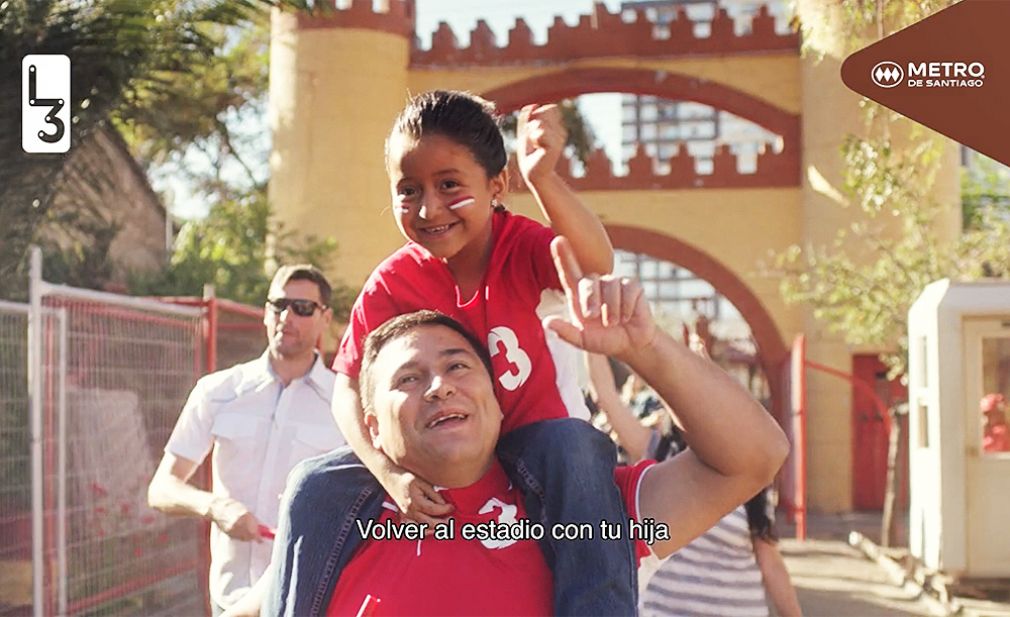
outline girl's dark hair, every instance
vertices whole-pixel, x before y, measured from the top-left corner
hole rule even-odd
[[[478,96],[466,92],[437,90],[423,93],[410,99],[395,121],[390,136],[400,135],[417,141],[427,135],[442,135],[469,149],[474,158],[484,169],[489,179],[496,176],[505,168],[507,158],[502,135],[496,117],[494,104]],[[386,141],[386,156],[388,162],[390,138]]]
[[[772,522],[768,515],[768,510],[767,489],[763,489],[752,498],[745,503],[745,507],[751,536],[769,542],[777,542],[777,537],[774,531]]]

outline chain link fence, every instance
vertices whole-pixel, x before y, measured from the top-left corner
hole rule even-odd
[[[266,340],[263,322],[263,309],[250,307],[242,304],[216,299],[217,321],[216,334],[217,346],[214,369],[219,370],[257,358],[266,348]]]
[[[167,517],[147,507],[146,490],[186,396],[203,371],[200,312],[153,302],[50,286],[43,299],[44,306],[59,309],[66,317],[64,337],[43,331],[44,384],[43,458],[44,462],[45,563],[57,563],[57,576],[47,577],[44,598],[56,602],[58,614],[120,615],[164,613],[198,615],[205,611],[203,594],[193,592],[204,587],[202,523],[192,519]]]
[[[202,615],[207,613],[207,525],[197,519],[166,516],[147,507],[146,491],[184,402],[197,379],[212,369],[255,359],[265,348],[261,309],[218,299],[142,299],[48,284],[41,280],[41,263],[32,275],[33,303],[21,304],[0,301],[0,617],[32,615]]]

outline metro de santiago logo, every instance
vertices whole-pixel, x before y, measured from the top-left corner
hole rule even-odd
[[[883,61],[876,64],[871,71],[871,78],[874,84],[883,88],[892,88],[901,84],[904,78],[904,72],[901,66],[894,62],[890,61]]]
[[[927,61],[919,62],[909,61],[906,69],[894,61],[883,61],[877,63],[871,70],[871,81],[880,88],[889,89],[901,85],[911,88],[981,88],[985,85],[986,69],[982,62],[946,61]]]

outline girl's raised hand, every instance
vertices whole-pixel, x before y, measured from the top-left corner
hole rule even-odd
[[[532,104],[521,108],[517,125],[517,153],[519,169],[528,185],[534,185],[543,177],[553,172],[563,151],[567,137],[562,121],[561,112],[557,105],[538,105]]]

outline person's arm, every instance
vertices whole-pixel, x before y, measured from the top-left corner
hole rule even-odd
[[[191,460],[166,453],[155,473],[148,490],[148,502],[151,507],[167,514],[196,516],[212,521],[228,535],[238,540],[261,542],[262,538],[259,532],[259,522],[251,512],[239,501],[202,490],[188,483],[199,464]]]
[[[380,450],[373,445],[364,422],[364,415],[358,389],[358,381],[338,371],[332,401],[332,412],[342,433],[353,451],[398,505],[405,519],[427,524],[432,531],[453,509],[429,482],[396,465]]]
[[[772,542],[758,538],[754,538],[753,543],[756,560],[761,572],[767,594],[773,605],[777,614],[781,617],[801,617],[802,613],[796,592],[791,582],[789,574],[782,557],[776,545]]]
[[[734,507],[745,501],[772,481],[788,451],[788,443],[771,416],[734,380],[714,364],[702,359],[664,333],[658,332],[652,343],[623,357],[656,391],[677,412],[689,449],[682,454],[660,464],[646,474],[642,481],[640,496],[641,515],[668,523],[671,540],[657,542],[652,547],[657,556],[662,557],[675,551],[709,528]]]
[[[519,167],[528,187],[554,231],[568,238],[582,270],[587,273],[606,274],[612,271],[614,255],[610,240],[599,218],[579,199],[577,195],[556,172],[556,167],[565,147],[566,133],[561,121],[560,109],[555,105],[528,105],[520,111],[517,130],[517,155]]]
[[[652,431],[644,426],[634,414],[623,402],[614,384],[613,373],[606,357],[588,352],[586,355],[589,372],[591,393],[595,395],[597,406],[606,416],[611,427],[617,435],[618,442],[628,455],[630,461],[637,462],[645,457],[652,437]]]
[[[703,359],[656,327],[640,284],[632,279],[609,276],[595,278],[588,286],[565,238],[556,238],[551,246],[575,323],[552,317],[547,324],[563,339],[587,351],[613,355],[626,362],[676,411],[688,437],[689,450],[648,470],[641,482],[639,497],[639,515],[668,525],[671,539],[658,541],[651,547],[659,558],[671,554],[715,524],[720,518],[770,483],[788,453],[788,442],[774,420],[746,390],[714,364]],[[596,302],[604,309],[589,317],[583,307]]]

